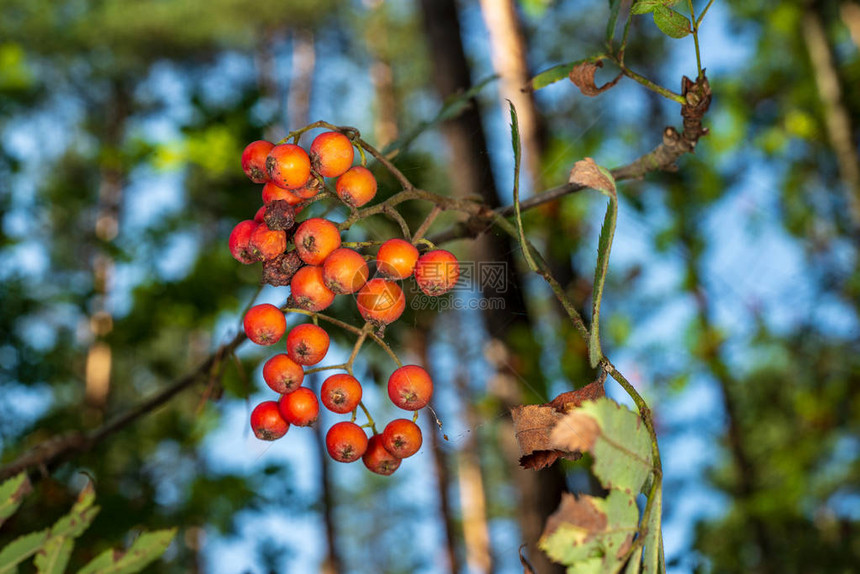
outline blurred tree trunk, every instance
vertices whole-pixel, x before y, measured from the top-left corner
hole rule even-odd
[[[445,123],[443,129],[449,147],[453,193],[461,197],[477,194],[492,208],[500,203],[487,150],[487,146],[477,102],[473,101],[471,107],[455,119]],[[429,50],[432,55],[434,85],[440,98],[444,99],[471,87],[470,73],[460,33],[459,17],[454,0],[421,0],[420,4]],[[517,275],[512,254],[517,247],[506,236],[496,237],[486,234],[472,243],[470,252],[473,262],[493,262],[505,265],[506,290],[491,294],[504,299],[503,309],[485,313],[484,318],[489,335],[508,345],[511,333],[516,330],[531,331],[520,279]],[[518,515],[523,539],[532,546],[540,536],[546,517],[556,508],[564,481],[557,467],[543,474],[547,480],[541,482],[537,473],[520,469],[517,465],[518,453],[506,452],[506,458],[511,465],[511,473],[519,492]],[[518,383],[500,397],[506,410],[521,402],[523,396]],[[554,565],[538,553],[534,553],[534,563],[539,572],[560,572],[561,568]],[[514,438],[510,419],[504,418],[499,430],[503,437]],[[481,283],[483,294],[488,297],[487,286]],[[516,359],[509,364],[519,364]],[[514,370],[514,376],[521,376]]]
[[[125,170],[121,155],[126,122],[130,113],[131,102],[128,90],[121,80],[113,80],[110,85],[109,98],[103,109],[105,121],[102,140],[103,144],[99,169],[100,180],[94,234],[97,244],[92,247],[93,294],[90,305],[89,327],[93,338],[87,353],[85,381],[85,396],[90,422],[96,424],[101,421],[110,389],[112,365],[112,349],[105,339],[113,328],[113,317],[108,304],[114,267],[114,260],[106,246],[115,240],[119,231],[119,219],[122,202]]]
[[[499,93],[502,112],[507,120],[509,100],[517,110],[522,152],[531,190],[536,192],[546,187],[542,175],[542,157],[545,150],[545,132],[542,120],[535,103],[533,92],[524,92],[523,88],[531,77],[528,65],[526,41],[521,29],[521,25],[514,0],[481,0],[480,4],[489,35],[490,50],[494,69],[499,76]]]
[[[821,104],[830,145],[834,152],[840,176],[845,187],[846,202],[849,209],[850,220],[854,233],[860,232],[860,167],[851,116],[845,104],[843,97],[844,91],[836,65],[832,47],[828,39],[824,23],[819,8],[812,3],[807,9],[802,19],[802,28],[803,36],[812,65],[813,75]]]

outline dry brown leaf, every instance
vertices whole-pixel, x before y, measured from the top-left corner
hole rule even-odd
[[[591,383],[582,388],[576,390],[563,393],[554,398],[548,405],[552,407],[561,413],[565,413],[581,405],[584,401],[597,399],[605,396],[605,394],[603,382],[598,380]]]
[[[570,79],[580,90],[586,96],[593,97],[613,87],[619,81],[623,74],[619,73],[614,79],[598,88],[595,82],[595,74],[598,68],[603,68],[603,62],[599,60],[597,61],[586,61],[574,67],[569,74]]]
[[[553,448],[574,451],[585,451],[590,450],[601,431],[596,421],[590,416],[577,411],[573,411],[564,416],[556,425],[550,436],[550,447]]]
[[[549,536],[559,527],[563,524],[572,524],[587,531],[591,534],[604,531],[607,527],[608,521],[606,514],[599,510],[592,502],[592,497],[588,496],[577,497],[570,493],[563,493],[561,501],[555,512],[547,518],[542,538]]]
[[[556,449],[549,447],[550,434],[556,423],[560,420],[561,416],[554,408],[544,405],[522,405],[514,408],[512,412],[515,434],[522,455],[519,462],[522,467],[538,470],[552,464],[565,453]]]
[[[599,190],[608,189],[615,193],[616,189],[613,181],[605,176],[591,157],[576,162],[570,173],[569,182]]]

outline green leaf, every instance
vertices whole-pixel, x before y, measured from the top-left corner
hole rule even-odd
[[[643,547],[640,545],[634,552],[631,556],[625,569],[624,574],[637,574],[641,571]]]
[[[64,571],[73,547],[73,540],[84,532],[90,525],[99,511],[99,507],[93,506],[95,498],[94,491],[90,483],[80,494],[77,501],[68,514],[58,520],[51,528],[49,540],[36,556],[35,563],[40,574],[60,574]]]
[[[382,150],[382,154],[386,156],[401,152],[408,148],[414,140],[426,131],[445,121],[456,118],[471,105],[471,100],[478,95],[483,88],[491,82],[498,79],[499,75],[491,75],[464,92],[453,95],[446,99],[437,115],[431,119],[420,123],[415,128],[389,144]]]
[[[606,35],[607,43],[611,44],[614,38],[615,30],[621,5],[621,0],[609,0],[610,16],[607,25]]]
[[[132,574],[138,572],[162,555],[170,544],[176,532],[175,528],[141,534],[126,552],[110,549],[101,554],[81,569],[77,574]]]
[[[598,190],[609,198],[609,203],[601,230],[598,247],[598,253],[594,283],[592,313],[592,322],[588,344],[590,364],[594,369],[603,357],[599,335],[600,308],[605,281],[608,270],[608,263],[617,220],[617,192],[614,178],[608,170],[599,166],[589,157],[576,163],[570,174],[570,182],[575,183]]]
[[[650,435],[637,414],[606,397],[591,401],[587,401],[563,417],[552,431],[551,440],[553,447],[572,452],[579,450],[590,452],[594,458],[593,472],[605,488],[621,490],[632,497],[640,492],[653,469]]]
[[[524,88],[526,91],[535,91],[559,81],[568,78],[572,70],[577,66],[585,62],[601,60],[606,56],[599,55],[593,57],[581,59],[576,61],[557,65],[542,72],[533,77]]]
[[[31,491],[31,486],[26,473],[22,473],[5,481],[0,486],[0,525],[18,509],[23,501],[24,496]]]
[[[678,39],[683,38],[691,33],[691,24],[689,18],[678,12],[670,8],[664,6],[660,6],[655,9],[653,14],[654,22],[663,33],[672,38]]]
[[[34,562],[37,569],[38,574],[63,574],[68,563],[74,544],[72,539],[67,537],[55,537],[49,539],[40,551],[36,554]]]
[[[659,485],[656,490],[652,504],[651,513],[647,525],[647,532],[644,543],[644,550],[645,554],[644,569],[644,574],[662,574],[665,570],[665,561],[663,553],[663,546],[661,526],[662,518],[662,485]]]
[[[596,574],[607,572],[618,572],[623,565],[627,550],[637,530],[639,511],[633,497],[619,490],[612,490],[606,498],[586,496],[577,497],[565,493],[558,509],[548,520],[546,529],[539,542],[539,546],[552,560],[571,567],[568,572]]]
[[[631,14],[644,14],[653,12],[658,8],[672,6],[681,0],[639,0],[632,5],[631,10]]]
[[[532,256],[524,234],[519,197],[519,179],[521,163],[521,151],[517,112],[513,103],[509,101],[510,112],[511,116],[511,134],[514,157],[514,168],[513,199],[515,210],[516,220],[520,243],[523,254],[531,270],[538,272],[538,268]]]
[[[49,535],[48,529],[22,536],[13,541],[0,551],[0,574],[5,574],[18,571],[16,566],[40,550],[47,540]]]

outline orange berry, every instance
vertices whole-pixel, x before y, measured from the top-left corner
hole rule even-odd
[[[342,247],[333,251],[325,260],[323,264],[323,278],[327,287],[336,294],[349,294],[358,291],[367,281],[369,274],[367,263],[361,255],[352,249]]]
[[[252,412],[250,418],[250,425],[256,437],[261,440],[273,441],[283,437],[289,429],[289,424],[283,418],[279,411],[277,402],[273,401],[266,401],[257,405]]]
[[[324,284],[322,267],[308,265],[297,270],[290,281],[292,299],[299,308],[314,312],[319,312],[330,306],[334,300],[335,294]]]
[[[260,223],[248,219],[237,224],[233,229],[229,237],[229,248],[232,255],[239,262],[245,264],[251,264],[260,260],[259,256],[252,247],[250,242],[254,232]]]
[[[419,256],[417,248],[410,243],[402,239],[395,238],[388,240],[382,244],[377,254],[377,269],[381,275],[388,278],[401,280],[411,276]]]
[[[362,397],[362,387],[358,380],[354,377],[348,374],[336,374],[329,377],[323,382],[320,392],[320,397],[325,407],[331,411],[340,414],[348,413],[354,410],[358,405]]]
[[[250,247],[259,259],[266,260],[272,259],[283,253],[286,249],[287,243],[286,233],[282,230],[272,230],[264,222],[259,224],[252,234],[250,241]]]
[[[362,166],[354,166],[347,171],[337,179],[336,186],[336,192],[340,199],[348,205],[356,208],[364,205],[373,199],[377,190],[377,182],[371,171]]]
[[[329,454],[336,461],[347,463],[355,461],[359,458],[366,452],[368,444],[368,440],[364,430],[355,423],[347,421],[343,421],[335,424],[330,428],[326,435],[326,447]]]
[[[409,457],[418,452],[423,442],[422,433],[420,427],[414,422],[407,419],[396,419],[387,424],[382,434],[382,439],[383,445],[387,451],[397,458],[402,459]]]
[[[311,389],[305,387],[301,387],[292,392],[281,396],[278,402],[278,409],[284,420],[290,424],[301,427],[309,426],[317,420],[319,412],[319,403],[316,396]]]
[[[374,473],[386,476],[390,475],[397,470],[401,463],[401,460],[395,457],[384,448],[381,435],[377,434],[372,436],[369,440],[367,449],[362,457],[362,461],[367,468]]]
[[[295,391],[302,384],[304,377],[304,372],[302,366],[295,362],[287,354],[281,353],[273,356],[265,362],[263,369],[263,377],[268,386],[274,391],[280,394],[286,394]]]
[[[419,410],[428,404],[433,392],[433,382],[426,370],[416,365],[406,365],[395,370],[390,377],[388,383],[388,391],[389,397],[394,404],[400,408],[412,411]]]
[[[301,365],[313,365],[323,360],[329,348],[330,342],[329,336],[325,330],[318,326],[310,323],[296,325],[288,334],[286,344],[288,356],[295,362]]]
[[[274,144],[264,140],[258,140],[247,145],[242,154],[241,159],[241,166],[246,175],[255,183],[263,183],[269,180],[266,165],[266,160],[268,155],[274,146]]]
[[[296,230],[293,240],[299,255],[304,262],[310,265],[321,265],[331,252],[341,246],[341,239],[340,232],[335,224],[325,219],[319,218],[310,218],[301,223]]]
[[[405,309],[405,296],[397,283],[379,278],[374,278],[367,282],[357,294],[357,304],[359,312],[365,320],[381,324],[388,324],[399,318]]]
[[[262,200],[265,205],[273,201],[280,200],[284,200],[291,205],[295,205],[301,202],[302,198],[297,195],[292,191],[280,187],[271,182],[267,182],[263,187],[262,192]]]
[[[456,284],[460,274],[459,262],[454,255],[445,250],[438,249],[426,253],[419,258],[414,269],[415,280],[421,291],[430,296],[440,296],[451,290]]]
[[[271,182],[285,189],[295,189],[304,186],[310,176],[310,160],[306,152],[299,146],[292,144],[281,144],[273,147],[266,159],[266,168]]]
[[[278,342],[283,335],[286,329],[286,320],[282,311],[277,306],[266,303],[256,305],[250,308],[244,317],[243,324],[245,332],[249,339],[255,343],[261,345],[272,345]]]
[[[325,186],[315,177],[311,177],[306,184],[294,190],[293,193],[302,199],[310,199],[324,191]]]
[[[339,177],[351,167],[354,157],[354,149],[349,139],[340,132],[324,132],[317,136],[313,141],[310,148],[310,157],[313,168],[324,177]]]

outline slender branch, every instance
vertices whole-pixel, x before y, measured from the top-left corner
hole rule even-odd
[[[40,469],[43,475],[48,474],[53,468],[79,454],[89,452],[110,436],[124,429],[145,415],[154,411],[178,394],[200,380],[205,379],[212,369],[226,356],[233,353],[237,347],[247,339],[245,332],[241,331],[230,341],[222,345],[190,373],[172,383],[146,400],[122,413],[100,427],[87,433],[71,432],[40,443],[14,461],[0,468],[0,481],[22,472]]]
[[[417,244],[424,236],[431,225],[442,211],[442,210],[438,205],[434,205],[433,207],[412,237],[412,241],[413,245]]]

